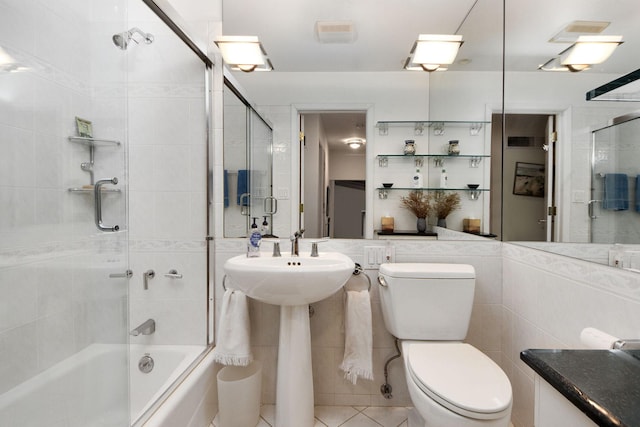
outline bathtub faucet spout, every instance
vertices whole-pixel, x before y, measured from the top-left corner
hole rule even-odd
[[[154,333],[156,328],[155,320],[153,319],[149,319],[134,329],[130,332],[130,335],[135,336],[137,336],[141,334],[144,335],[150,335]]]

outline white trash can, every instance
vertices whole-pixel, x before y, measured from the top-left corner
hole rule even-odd
[[[258,361],[254,361],[246,367],[236,366],[227,366],[221,369],[217,375],[218,400],[219,408],[217,423],[219,427],[255,427],[259,421],[261,398],[261,372],[262,364]]]

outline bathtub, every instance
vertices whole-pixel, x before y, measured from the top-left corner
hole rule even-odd
[[[0,396],[0,426],[38,427],[43,426],[121,427],[129,425],[151,427],[187,426],[196,427],[207,426],[217,411],[217,398],[215,383],[215,366],[209,351],[204,352],[205,346],[149,346],[106,344],[93,344]],[[138,360],[147,353],[154,359],[154,369],[145,375],[138,368]],[[127,363],[131,365],[127,371],[121,367]]]

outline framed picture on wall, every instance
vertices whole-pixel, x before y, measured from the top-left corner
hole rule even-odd
[[[88,120],[80,118],[81,117],[76,117],[76,124],[78,136],[86,138],[93,138],[92,122]]]
[[[545,197],[545,166],[542,164],[537,164],[520,162],[516,162],[513,191],[513,195],[518,195],[536,197]]]

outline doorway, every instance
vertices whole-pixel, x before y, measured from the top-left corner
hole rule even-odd
[[[553,241],[555,221],[554,184],[556,128],[556,116],[548,114],[505,114],[504,137],[502,133],[502,114],[492,114],[492,166],[491,187],[496,190],[491,193],[491,215],[492,233],[497,235],[501,241]]]
[[[314,111],[300,112],[300,194],[301,206],[299,218],[299,229],[305,229],[305,238],[364,238],[364,229],[366,197],[366,111],[344,111],[322,110]]]

